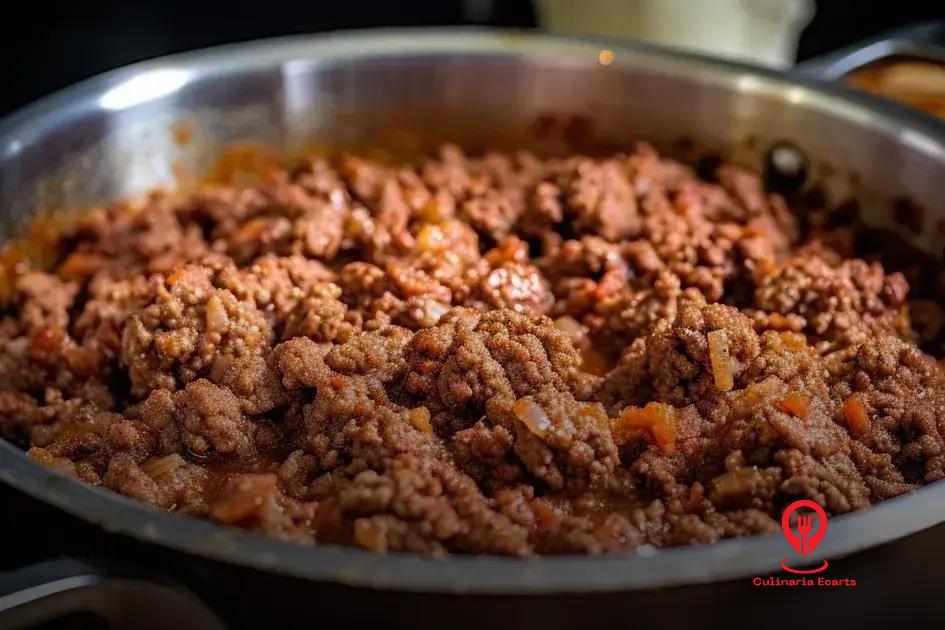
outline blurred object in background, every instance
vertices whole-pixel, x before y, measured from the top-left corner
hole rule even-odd
[[[296,0],[164,0],[84,0],[78,3],[65,0],[33,0],[16,4],[16,11],[0,21],[0,45],[6,54],[0,56],[0,74],[3,78],[3,88],[0,92],[0,115],[60,88],[109,69],[171,53],[262,38],[358,28],[457,26],[477,24],[507,28],[530,28],[536,25],[531,0],[397,0],[360,0],[356,2],[300,2]]]
[[[800,38],[797,57],[799,62],[824,54],[904,25],[945,19],[945,3],[940,0],[876,0],[817,0],[815,17]]]
[[[852,73],[846,81],[851,85],[881,95],[941,117],[945,117],[945,64],[923,60],[899,59],[877,63]]]
[[[785,67],[794,64],[800,33],[814,14],[814,0],[580,0],[534,0],[541,27],[554,33],[635,38],[687,50],[776,67]]]
[[[263,4],[249,0],[85,0],[81,3],[62,0],[33,0],[16,4],[16,11],[0,22],[0,38],[6,54],[0,56],[0,74],[4,82],[0,95],[0,115],[74,82],[118,66],[174,52],[265,37],[352,28],[481,25],[509,28],[532,28],[539,24],[557,33],[593,32],[621,37],[639,37],[730,56],[741,50],[761,63],[791,64],[798,30],[814,15],[801,37],[796,57],[801,60],[837,49],[902,24],[945,18],[945,3],[940,0],[897,0],[891,3],[856,0],[571,0],[366,0],[344,3],[268,0]],[[791,22],[793,34],[774,26]],[[743,6],[742,18],[731,18]]]
[[[804,61],[799,69],[803,73],[828,80],[841,81],[853,87],[873,93],[940,117],[945,117],[945,21],[939,15],[928,19],[884,30],[873,36]]]

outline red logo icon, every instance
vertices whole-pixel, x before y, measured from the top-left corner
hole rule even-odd
[[[808,555],[814,551],[824,537],[828,528],[828,521],[827,516],[823,508],[813,501],[805,499],[793,502],[784,510],[781,521],[782,529],[788,542],[795,551],[803,557]],[[785,559],[781,564],[781,568],[792,573],[803,574],[817,573],[827,568],[828,564],[825,559],[823,565],[817,568],[808,570],[794,569],[788,566]],[[816,522],[816,530],[813,516],[809,514],[798,514],[796,521],[797,535],[791,528],[790,516],[801,508],[810,508],[817,517]]]

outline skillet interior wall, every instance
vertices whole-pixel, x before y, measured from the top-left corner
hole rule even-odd
[[[689,159],[709,151],[758,169],[768,146],[789,139],[812,157],[811,181],[818,181],[834,203],[856,198],[863,218],[872,225],[892,225],[917,247],[938,257],[945,242],[939,219],[944,214],[935,181],[945,155],[940,144],[837,97],[742,69],[640,50],[614,48],[614,63],[606,68],[598,63],[599,46],[509,34],[479,35],[453,31],[418,35],[284,40],[234,51],[178,58],[123,70],[45,103],[46,115],[30,119],[29,113],[8,120],[0,135],[0,209],[7,228],[35,214],[86,207],[99,201],[139,195],[156,186],[175,187],[205,172],[224,148],[234,141],[250,141],[285,151],[384,147],[398,154],[422,152],[447,139],[469,147],[529,147],[552,153],[570,149],[629,147],[637,139],[652,141],[665,152]],[[891,207],[905,197],[923,212],[907,229],[891,221]],[[180,143],[180,121],[188,124],[190,141]]]

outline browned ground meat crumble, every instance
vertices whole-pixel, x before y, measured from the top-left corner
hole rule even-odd
[[[45,267],[16,267],[0,326],[0,432],[46,466],[154,506],[305,543],[352,545],[378,551],[511,554],[596,553],[695,543],[773,531],[785,504],[811,498],[835,515],[857,510],[945,477],[945,382],[936,360],[924,353],[941,333],[944,312],[929,299],[911,302],[907,278],[840,246],[853,238],[813,214],[802,220],[752,172],[724,164],[707,180],[643,144],[627,155],[541,159],[525,152],[471,157],[449,145],[436,157],[396,166],[355,156],[284,164],[251,182],[208,184],[189,194],[152,194],[143,204],[116,203],[83,215],[59,237],[59,259]]]

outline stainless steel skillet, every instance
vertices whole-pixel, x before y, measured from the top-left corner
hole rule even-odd
[[[910,110],[813,79],[623,42],[564,39],[524,33],[438,29],[350,33],[287,38],[225,47],[154,60],[101,75],[33,104],[0,122],[0,211],[7,234],[38,209],[77,208],[105,199],[132,196],[158,185],[173,185],[181,170],[199,174],[229,142],[250,140],[292,151],[312,146],[382,145],[410,152],[446,139],[473,146],[535,145],[550,151],[587,136],[618,146],[643,137],[671,151],[712,150],[757,168],[768,146],[790,140],[811,157],[815,177],[832,199],[857,198],[866,221],[896,230],[913,245],[938,259],[944,247],[945,124]],[[709,546],[640,552],[619,558],[549,557],[534,561],[470,557],[431,559],[398,555],[380,556],[349,549],[298,547],[186,518],[152,511],[117,495],[84,486],[39,467],[10,444],[0,441],[0,481],[105,530],[198,562],[208,559],[261,576],[282,576],[365,591],[494,597],[630,593],[697,584],[724,583],[773,572],[791,548],[778,536],[731,540]],[[842,558],[945,523],[945,485],[935,484],[862,512],[832,519],[829,534],[811,561]],[[921,226],[898,226],[888,212],[893,202],[904,197],[923,210]],[[197,140],[181,144],[174,128],[185,119]],[[13,591],[35,577],[25,572],[7,589]]]

